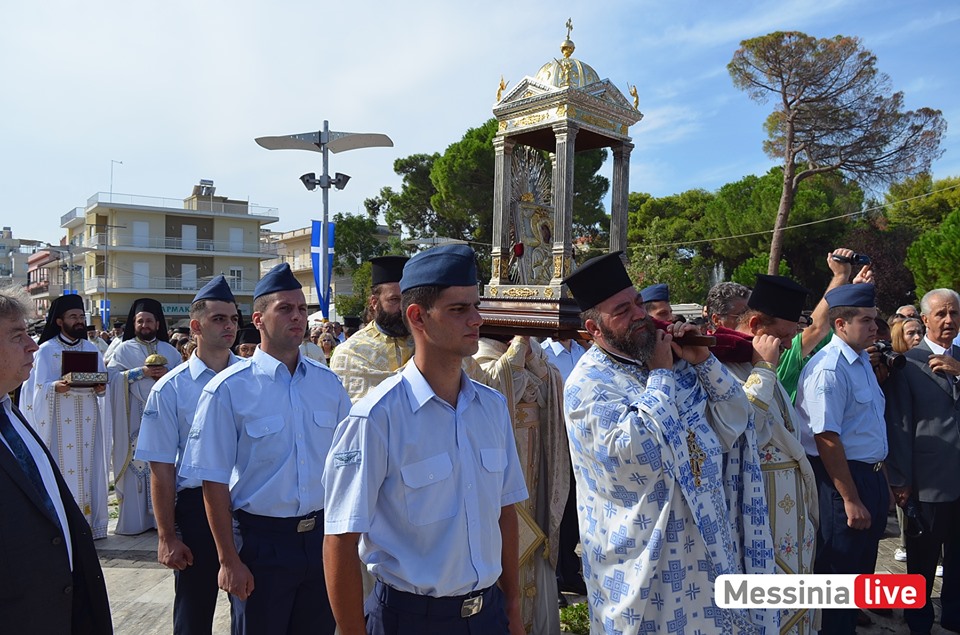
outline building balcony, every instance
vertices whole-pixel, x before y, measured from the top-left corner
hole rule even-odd
[[[135,236],[131,234],[111,232],[109,242],[109,249],[157,250],[165,252],[174,251],[181,251],[207,255],[212,254],[243,254],[251,256],[275,257],[277,253],[277,246],[259,243],[253,244],[240,244],[229,241],[218,241],[202,239],[188,240],[172,237]],[[92,249],[99,249],[108,243],[106,234],[101,233],[85,237],[83,246]]]
[[[47,281],[39,281],[28,285],[27,290],[30,295],[35,298],[42,297],[58,297],[63,294],[64,285],[56,283],[50,283]]]
[[[126,293],[139,293],[146,296],[155,293],[175,293],[194,292],[210,281],[213,277],[204,277],[193,279],[185,279],[178,277],[165,277],[126,275],[114,275],[108,279],[103,276],[98,276],[86,279],[83,288],[85,294],[103,294],[105,289],[109,293],[113,292]],[[227,282],[235,294],[253,294],[257,280],[237,280],[227,276]]]
[[[104,192],[97,192],[87,200],[87,209],[98,205],[103,206],[122,206],[130,208],[158,208],[179,213],[198,213],[204,215],[230,215],[253,216],[269,219],[278,220],[278,212],[277,208],[254,205],[244,202],[218,200],[212,197],[208,200],[201,198],[196,199],[196,207],[186,207],[183,199],[176,199]]]
[[[61,217],[61,228],[72,228],[81,227],[85,222],[85,208],[81,207],[76,207],[62,216]]]

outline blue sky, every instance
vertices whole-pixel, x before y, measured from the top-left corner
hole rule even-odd
[[[321,194],[304,190],[297,177],[321,169],[319,153],[263,150],[253,137],[317,130],[327,118],[333,130],[387,133],[396,147],[359,150],[331,156],[331,169],[353,176],[346,190],[331,192],[331,211],[355,212],[384,185],[400,186],[391,166],[395,158],[443,149],[489,117],[501,74],[512,86],[558,54],[567,17],[573,17],[576,56],[622,89],[636,83],[644,119],[632,129],[631,189],[661,196],[700,187],[712,190],[775,165],[762,153],[763,123],[772,106],[756,104],[733,86],[725,67],[741,40],[779,30],[799,30],[815,36],[855,35],[878,56],[878,68],[890,76],[893,89],[905,91],[907,107],[940,108],[950,125],[934,177],[960,176],[960,84],[956,67],[960,54],[960,3],[950,1],[836,0],[761,2],[615,2],[456,2],[190,1],[5,2],[0,11],[0,90],[2,218],[18,237],[58,241],[60,216],[110,186],[111,159],[115,161],[112,187],[116,193],[183,198],[200,178],[214,179],[219,194],[279,209],[278,231],[305,226],[321,211]]]

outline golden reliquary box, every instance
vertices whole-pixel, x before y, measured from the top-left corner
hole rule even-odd
[[[105,372],[98,372],[99,359],[98,352],[74,351],[63,351],[61,358],[61,369],[62,379],[69,383],[71,387],[92,387],[98,384],[107,384],[109,375]]]

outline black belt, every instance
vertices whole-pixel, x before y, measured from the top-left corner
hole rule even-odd
[[[848,459],[847,462],[849,468],[861,471],[866,471],[881,472],[884,466],[884,461],[875,462],[875,463],[861,461]],[[808,455],[808,459],[813,463],[818,463],[823,465],[823,463],[819,456]]]
[[[467,618],[477,614],[481,611],[485,603],[489,603],[495,586],[458,596],[435,597],[410,593],[398,590],[378,580],[375,587],[375,592],[381,604],[388,607],[422,615],[429,615]]]
[[[257,529],[280,533],[301,533],[310,532],[317,528],[323,529],[323,510],[318,510],[303,516],[295,517],[271,517],[252,514],[238,509],[236,515],[241,527],[245,525]]]

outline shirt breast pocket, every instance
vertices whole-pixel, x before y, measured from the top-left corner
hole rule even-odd
[[[869,387],[864,388],[859,388],[854,391],[854,397],[857,402],[861,404],[866,404],[871,402],[874,398],[873,394]]]
[[[426,459],[401,467],[401,475],[404,485],[404,491],[408,520],[412,525],[423,526],[456,516],[459,501],[459,494],[451,476],[453,467],[449,455],[442,453]]]
[[[273,416],[257,419],[248,422],[244,425],[247,436],[251,438],[250,456],[252,462],[270,462],[278,459],[282,456],[285,444],[281,438],[285,435],[280,434],[286,424],[280,415]]]

